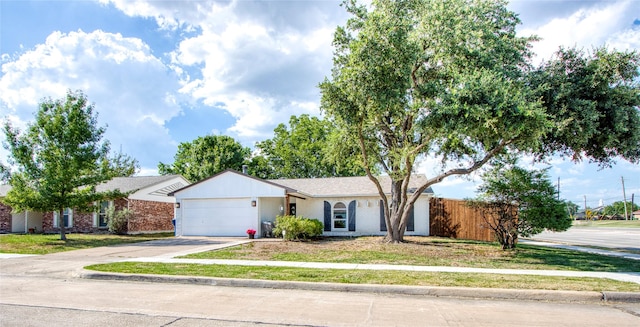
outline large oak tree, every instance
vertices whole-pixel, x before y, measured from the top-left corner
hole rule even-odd
[[[97,185],[118,176],[129,176],[135,173],[137,166],[137,161],[121,153],[109,156],[110,146],[109,141],[101,141],[106,128],[97,126],[97,115],[93,105],[88,103],[86,96],[80,91],[73,92],[69,91],[65,98],[56,100],[46,99],[40,105],[34,122],[30,123],[23,134],[8,122],[3,126],[6,137],[6,147],[10,152],[9,163],[18,169],[10,174],[9,181],[12,188],[8,193],[4,201],[16,211],[30,210],[44,212],[55,212],[62,213],[66,208],[79,209],[90,209],[95,201],[120,196],[119,192],[96,192]],[[66,232],[62,214],[58,214],[61,240],[66,240]]]
[[[322,109],[347,138],[359,145],[367,175],[376,186],[385,206],[385,218],[388,228],[387,241],[399,242],[403,240],[408,214],[413,204],[424,190],[450,176],[470,174],[495,158],[507,154],[530,153],[542,159],[554,153],[570,155],[575,161],[585,157],[603,164],[611,163],[611,157],[618,155],[634,163],[640,160],[640,131],[632,127],[640,122],[638,110],[640,99],[637,79],[639,58],[636,52],[622,53],[600,49],[589,56],[574,50],[562,50],[554,57],[537,68],[532,66],[530,46],[537,38],[516,36],[516,27],[520,22],[516,14],[507,10],[505,1],[465,0],[446,1],[414,0],[374,0],[370,7],[360,5],[354,0],[346,0],[343,5],[352,16],[345,25],[337,28],[334,38],[334,65],[331,77],[320,84]],[[442,169],[414,191],[409,192],[409,182],[417,160],[428,156],[441,159]],[[390,200],[373,172],[377,167],[392,178]]]

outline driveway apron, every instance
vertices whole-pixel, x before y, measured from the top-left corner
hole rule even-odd
[[[189,237],[187,238],[174,238],[135,243],[62,252],[44,255],[18,257],[0,260],[0,274],[5,275],[32,275],[62,278],[72,277],[77,272],[87,265],[112,262],[141,257],[148,257],[169,258],[196,252],[200,252],[230,246],[248,241],[240,238],[220,238],[198,237]]]

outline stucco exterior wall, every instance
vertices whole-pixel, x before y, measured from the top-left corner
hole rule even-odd
[[[356,232],[342,231],[325,231],[322,235],[331,236],[349,236],[372,235],[385,235],[386,231],[380,231],[380,215],[379,198],[375,197],[354,197],[356,198],[340,197],[342,198],[310,199],[303,200],[299,198],[295,200],[298,215],[319,220],[324,223],[324,201],[328,201],[332,207],[338,202],[341,202],[348,206],[349,202],[356,200]],[[414,232],[405,232],[405,235],[429,235],[429,196],[423,196],[414,204]]]
[[[259,205],[260,223],[268,221],[271,222],[275,222],[275,218],[279,215],[284,215],[284,198],[259,198]]]
[[[43,217],[42,213],[36,212],[22,212],[11,214],[11,222],[10,231],[13,233],[25,233],[32,229],[36,233],[42,232],[42,223]]]

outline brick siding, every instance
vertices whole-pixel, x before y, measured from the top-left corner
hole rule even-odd
[[[12,226],[11,227],[12,219],[12,208],[9,206],[2,203],[0,203],[0,233],[7,233],[11,232]]]
[[[174,227],[172,221],[174,217],[174,204],[170,203],[136,200],[129,200],[129,207],[133,212],[133,217],[130,219],[128,227],[129,233],[138,233],[164,231],[173,231]]]
[[[117,211],[128,207],[133,213],[133,217],[129,219],[128,228],[128,234],[171,231],[174,231],[172,220],[174,216],[174,205],[171,203],[166,203],[150,201],[136,200],[117,199],[113,202]],[[93,227],[93,213],[83,213],[74,210],[72,219],[73,223],[71,228],[65,229],[69,232],[76,233],[107,232],[106,228]],[[55,233],[59,232],[59,228],[53,228],[53,212],[48,212],[43,215],[43,229],[45,233]]]

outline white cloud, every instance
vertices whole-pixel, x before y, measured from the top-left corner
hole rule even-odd
[[[81,31],[66,33],[54,32],[49,35],[45,42],[7,62],[3,62],[0,83],[0,104],[4,115],[11,114],[9,118],[12,122],[31,120],[39,102],[45,97],[54,99],[63,97],[67,90],[81,89],[95,105],[100,125],[108,125],[106,136],[116,151],[120,146],[125,153],[134,154],[143,166],[156,166],[158,158],[165,160],[171,157],[157,154],[172,153],[171,140],[163,123],[180,113],[176,95],[179,85],[175,76],[160,60],[152,54],[148,46],[140,40],[98,30],[90,33]]]
[[[340,1],[232,1],[223,3],[214,1],[180,2],[101,0],[104,4],[109,2],[127,15],[154,18],[162,28],[193,27],[197,34],[182,38],[172,55],[172,64],[184,72],[182,93],[215,109],[227,111],[237,121],[226,131],[238,136],[245,141],[261,136],[270,136],[274,127],[294,114],[298,115],[304,113],[319,114],[319,91],[316,85],[330,72],[332,52],[331,42],[336,25],[344,23],[346,14],[339,6]]]
[[[135,17],[154,18],[161,29],[175,29],[181,27],[189,29],[200,21],[205,19],[205,13],[216,10],[217,6],[222,6],[225,2],[217,1],[157,1],[135,0],[98,0],[102,5],[113,4],[119,10],[129,16]]]
[[[526,27],[520,30],[521,35],[537,34],[542,40],[534,44],[533,50],[537,55],[536,60],[548,60],[559,46],[571,47],[575,46],[589,50],[595,46],[607,45],[621,50],[636,49],[640,46],[640,30],[633,27],[634,20],[638,18],[638,12],[640,12],[640,1],[619,1],[585,2],[581,1],[568,4],[565,10],[573,10],[570,15],[557,16],[541,25],[534,25],[530,23],[524,22]],[[554,15],[554,12],[547,12],[547,15]]]

